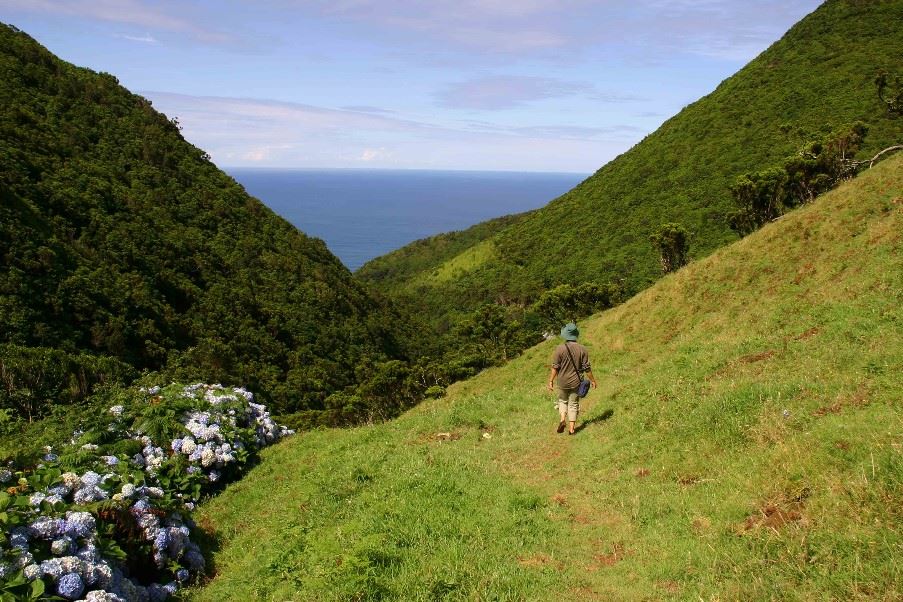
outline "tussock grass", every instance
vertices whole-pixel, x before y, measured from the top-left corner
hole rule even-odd
[[[887,161],[848,184],[735,244],[666,278],[639,295],[581,325],[601,387],[587,398],[578,436],[557,435],[551,397],[543,388],[552,341],[531,349],[507,365],[451,387],[447,398],[426,402],[389,424],[303,434],[266,451],[261,465],[202,509],[199,522],[213,535],[216,575],[187,595],[196,600],[899,600],[903,595],[903,420],[903,155]]]

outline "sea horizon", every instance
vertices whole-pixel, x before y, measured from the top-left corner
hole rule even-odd
[[[418,240],[446,232],[461,230],[490,219],[537,209],[568,191],[591,174],[574,172],[525,172],[494,170],[436,170],[432,169],[224,167],[225,171],[243,186],[246,190],[307,235],[322,239],[349,270],[355,271],[368,261]]]

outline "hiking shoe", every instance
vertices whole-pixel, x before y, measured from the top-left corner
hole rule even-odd
[[[560,422],[557,428],[557,433],[561,433],[564,432],[566,425],[567,424],[563,421],[561,422]]]

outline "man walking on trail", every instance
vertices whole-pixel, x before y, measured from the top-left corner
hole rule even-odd
[[[547,387],[549,391],[553,391],[556,377],[558,381],[558,399],[556,404],[560,417],[560,422],[557,428],[558,434],[563,432],[567,422],[569,435],[575,434],[575,425],[579,410],[579,402],[578,387],[581,380],[580,373],[585,373],[591,384],[592,388],[596,388],[597,384],[591,369],[588,353],[584,346],[576,342],[579,335],[579,331],[575,323],[568,323],[561,329],[561,336],[565,341],[556,348],[552,355],[551,370]]]

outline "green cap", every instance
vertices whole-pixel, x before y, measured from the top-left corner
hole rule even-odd
[[[579,331],[577,325],[572,322],[567,324],[562,328],[561,333],[561,337],[567,341],[576,341],[579,335]]]

